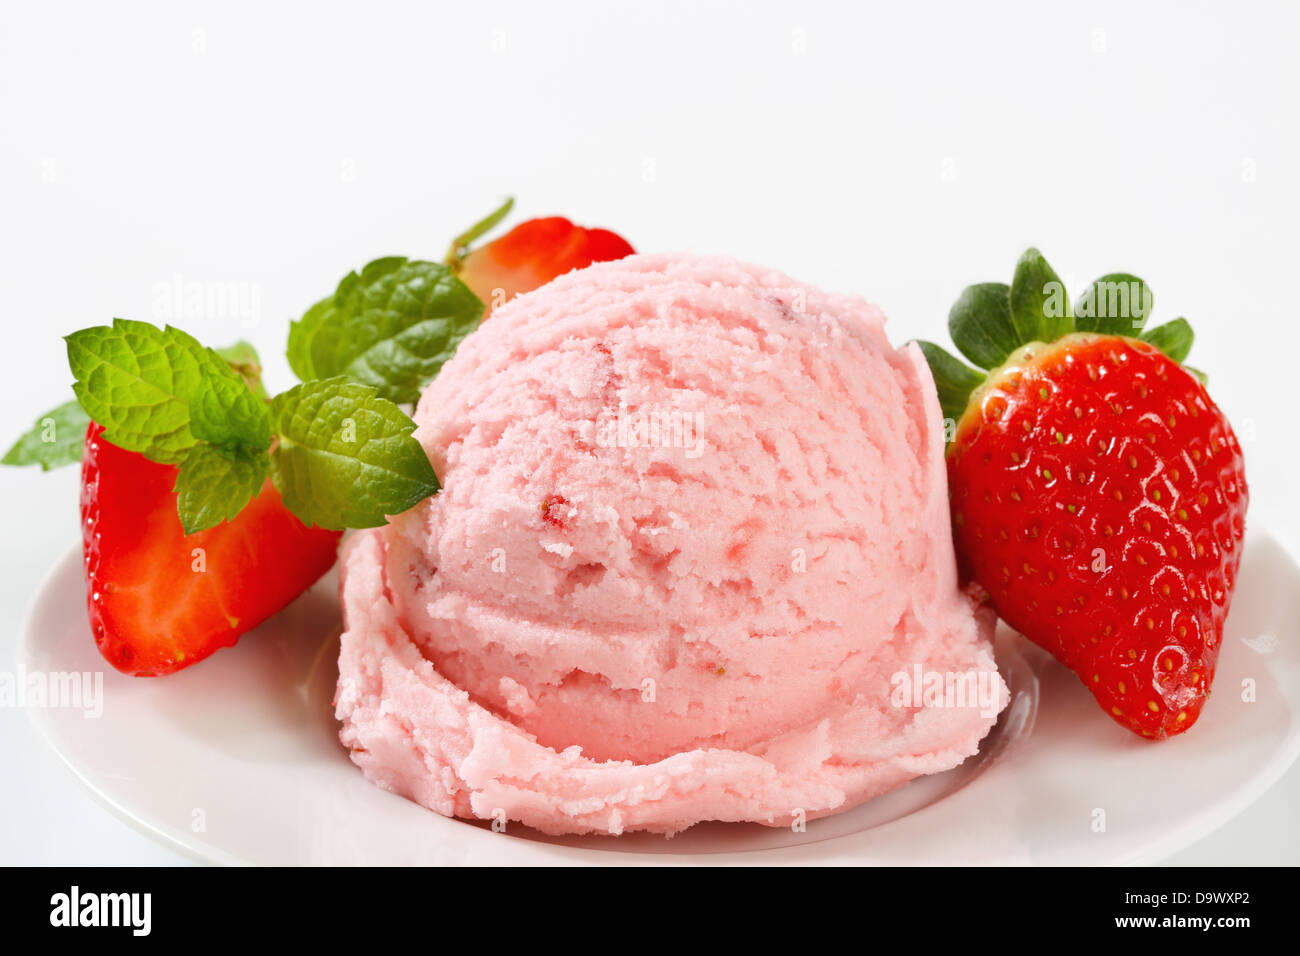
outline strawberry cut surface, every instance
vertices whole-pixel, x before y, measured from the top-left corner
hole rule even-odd
[[[285,507],[270,480],[236,519],[185,537],[176,509],[176,467],[155,463],[103,440],[101,427],[92,423],[87,432],[82,466],[81,511],[88,611],[94,639],[105,659],[123,673],[141,676],[166,675],[201,660],[278,612],[319,579],[334,564],[340,532],[306,527]]]
[[[1182,732],[1197,721],[1213,680],[1230,598],[1240,563],[1248,494],[1240,445],[1228,422],[1197,379],[1149,343],[1127,338],[1077,333],[1049,345],[1034,343],[994,372],[974,396],[958,427],[948,458],[953,527],[962,574],[985,589],[1002,618],[1074,669],[1112,719],[1144,737],[1159,738]]]

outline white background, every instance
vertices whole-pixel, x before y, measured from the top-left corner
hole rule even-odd
[[[895,342],[919,335],[944,340],[947,307],[967,282],[1008,279],[1019,252],[1038,244],[1073,289],[1105,271],[1136,271],[1155,287],[1157,320],[1186,315],[1199,333],[1192,357],[1243,437],[1252,492],[1251,522],[1271,528],[1298,554],[1294,393],[1300,91],[1300,7],[1286,3],[897,4],[535,3],[288,5],[184,2],[135,6],[35,4],[7,6],[0,29],[0,396],[0,439],[6,444],[46,409],[70,397],[61,334],[119,316],[178,323],[214,346],[245,336],[260,346],[273,390],[290,384],[281,354],[287,325],[349,270],[383,253],[438,258],[451,235],[513,193],[521,215],[557,214],[619,230],[640,249],[727,253],[766,264],[823,287],[862,293],[886,309]],[[24,713],[0,710],[0,862],[137,863],[178,861],[101,810],[36,738]],[[76,473],[0,470],[0,669],[11,669],[20,618],[46,570],[78,541]],[[1184,863],[1300,863],[1300,769],[1296,769],[1237,820],[1174,859]],[[192,314],[160,291],[178,283],[233,284],[257,303],[256,316]]]

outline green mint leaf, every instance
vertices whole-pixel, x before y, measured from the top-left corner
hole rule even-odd
[[[461,340],[478,325],[483,313],[483,303],[445,266],[436,263],[392,258],[377,260],[343,281],[336,293],[333,310],[327,311],[311,338],[311,368],[321,379],[341,375],[376,389],[382,397],[395,402],[414,402],[452,354]]]
[[[379,396],[375,389],[336,378],[302,384],[274,398],[270,408],[279,445],[272,455],[272,476],[286,506],[306,524],[330,529],[361,528],[384,525],[388,515],[397,515],[438,491],[439,483],[423,447],[410,435],[416,425],[394,404]]]
[[[991,369],[1002,364],[1011,353],[1021,344],[1011,320],[1010,287],[1003,283],[982,283],[966,287],[950,311],[948,323],[951,337],[958,350],[969,360],[980,368]]]
[[[1142,340],[1154,345],[1174,361],[1181,364],[1189,354],[1194,340],[1194,333],[1186,319],[1181,317],[1146,331],[1141,336]]]
[[[316,330],[333,309],[334,296],[329,296],[312,306],[299,321],[291,321],[286,354],[292,371],[304,382],[317,378],[311,363],[311,342]]]
[[[1124,273],[1113,273],[1101,277],[1093,282],[1079,298],[1074,307],[1074,324],[1077,331],[1133,337],[1138,337],[1152,310],[1153,295],[1148,285],[1138,277]]]
[[[245,381],[256,396],[265,401],[270,399],[261,381],[263,369],[260,358],[255,348],[249,342],[241,340],[228,347],[215,349],[216,353],[226,360],[233,370]]]
[[[272,439],[270,413],[266,403],[258,399],[242,379],[211,377],[200,382],[190,403],[190,429],[195,438],[215,446],[228,457],[249,459],[263,455],[269,447]]]
[[[286,353],[291,369],[303,383],[327,377],[317,373],[313,361],[313,341],[318,330],[328,322],[336,325],[340,320],[336,318],[336,302],[345,302],[361,280],[359,273],[351,272],[340,282],[334,294],[319,301],[309,308],[299,320],[291,322]],[[402,262],[401,257],[390,257],[371,262],[366,268],[373,270],[373,274],[377,275],[390,266]]]
[[[269,472],[270,462],[266,455],[234,460],[213,445],[201,444],[191,449],[180,466],[174,489],[177,495],[177,510],[185,534],[189,535],[234,518],[261,489]]]
[[[473,242],[491,230],[507,216],[513,207],[514,197],[508,197],[499,207],[456,237],[452,242],[446,257],[445,264],[455,270]]]
[[[1017,265],[1010,291],[1011,318],[1017,334],[1018,346],[1035,341],[1050,343],[1074,330],[1070,304],[1064,285],[1038,249],[1030,248],[1022,256]]]
[[[85,436],[90,419],[76,400],[72,400],[42,415],[30,430],[20,437],[0,461],[4,465],[21,466],[39,464],[43,471],[79,462],[82,457]]]
[[[357,273],[352,273],[341,282],[331,303],[317,303],[291,331],[289,357],[300,377],[327,378],[338,376],[375,388],[381,396],[395,402],[413,402],[451,356],[462,339],[478,325],[484,310],[483,303],[443,264],[391,257],[373,261]]]
[[[967,366],[938,345],[918,339],[916,343],[921,350],[932,373],[945,419],[950,419],[954,424],[962,418],[973,390],[985,381],[986,375]]]
[[[210,377],[240,380],[227,362],[187,334],[170,326],[163,330],[144,322],[115,319],[112,326],[87,327],[66,337],[69,364],[76,381],[72,388],[86,413],[105,428],[104,439],[122,448],[141,453],[157,463],[177,464],[197,441],[190,429],[190,404],[201,381]]]

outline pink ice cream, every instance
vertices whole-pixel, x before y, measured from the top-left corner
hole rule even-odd
[[[386,526],[352,535],[342,563],[343,634],[336,708],[352,758],[372,782],[443,814],[488,819],[501,815],[549,833],[676,832],[704,819],[781,825],[849,808],[917,776],[951,768],[974,753],[1008,697],[990,651],[991,618],[959,591],[948,521],[941,413],[927,366],[915,346],[895,350],[884,336],[884,315],[857,297],[825,294],[781,275],[726,259],[642,255],[573,272],[504,306],[466,340],[418,404],[418,432],[444,490]],[[981,674],[995,690],[992,706],[927,706],[901,689],[896,674]]]

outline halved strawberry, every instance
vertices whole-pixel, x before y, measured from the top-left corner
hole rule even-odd
[[[532,290],[567,272],[588,266],[595,262],[619,259],[635,252],[632,246],[616,233],[605,229],[580,227],[563,217],[547,217],[525,221],[501,237],[468,253],[462,260],[450,263],[460,277],[487,306],[487,313],[516,295]]]
[[[219,648],[233,645],[240,636],[289,604],[334,565],[340,532],[305,527],[284,505],[271,482],[231,521],[186,537],[177,514],[176,467],[156,463],[104,441],[101,426],[92,423],[87,431],[82,467],[81,509],[88,611],[95,641],[106,660],[123,673],[141,676],[166,675],[201,660]]]

